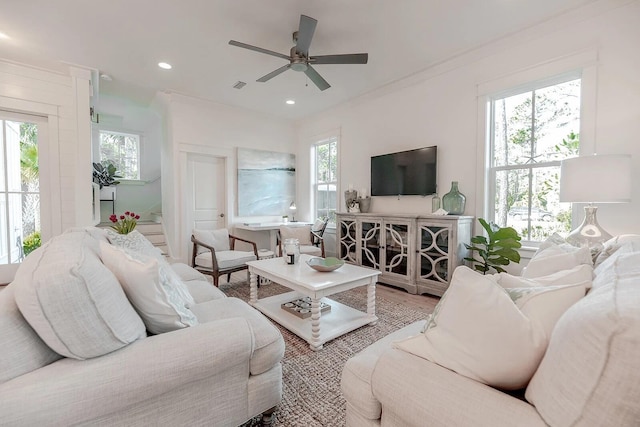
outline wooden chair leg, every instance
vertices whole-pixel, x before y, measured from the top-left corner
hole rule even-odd
[[[231,273],[228,273],[227,276],[227,283],[231,282],[230,281]]]
[[[219,287],[219,277],[216,275],[213,276],[214,281],[214,285],[215,287]]]
[[[276,409],[276,407],[275,406],[262,413],[261,425],[264,427],[269,427],[274,425],[275,419],[274,413]]]

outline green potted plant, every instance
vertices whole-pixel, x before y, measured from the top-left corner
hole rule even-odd
[[[116,193],[115,188],[116,185],[120,184],[120,181],[117,181],[116,178],[121,178],[121,176],[117,175],[117,167],[110,161],[105,161],[98,163],[93,161],[93,181],[99,185],[101,194],[100,198],[103,200],[115,200]]]
[[[521,247],[521,238],[516,230],[511,227],[501,227],[493,222],[489,223],[480,217],[478,220],[486,232],[488,236],[480,235],[471,238],[472,246],[465,243],[465,247],[471,252],[471,256],[464,258],[467,261],[471,262],[474,269],[485,274],[492,269],[499,273],[507,271],[502,267],[507,266],[511,262],[520,263],[520,255],[517,249]]]

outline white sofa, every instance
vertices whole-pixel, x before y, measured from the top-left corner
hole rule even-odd
[[[603,426],[640,426],[640,236],[626,236],[609,241],[603,253],[598,257],[592,289],[561,316],[553,329],[546,352],[526,389],[513,392],[501,391],[399,348],[397,342],[422,331],[426,321],[414,323],[380,340],[349,360],[343,369],[341,387],[347,402],[347,426]]]
[[[239,299],[227,297],[206,280],[204,276],[183,263],[170,266],[185,283],[195,303],[190,309],[197,319],[196,325],[154,335],[147,334],[145,325],[132,307],[114,275],[103,263],[100,242],[107,240],[100,229],[89,228],[70,231],[56,237],[25,259],[13,282],[0,293],[0,425],[21,426],[50,425],[200,425],[237,426],[258,415],[264,414],[263,423],[269,424],[282,393],[282,373],[281,362],[284,352],[284,340],[276,327],[261,314]]]

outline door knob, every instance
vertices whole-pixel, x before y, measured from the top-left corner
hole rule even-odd
[[[223,218],[226,216],[224,215],[226,214],[222,213],[218,215],[220,216],[219,217]]]

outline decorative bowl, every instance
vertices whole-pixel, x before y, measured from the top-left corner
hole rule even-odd
[[[344,260],[339,259],[334,257],[330,257],[324,258],[316,257],[308,260],[307,263],[310,267],[317,271],[322,272],[328,272],[333,271],[339,268],[344,265]]]

